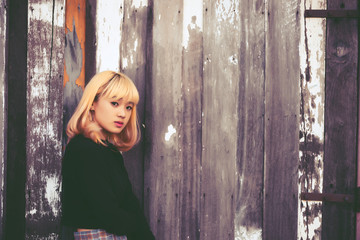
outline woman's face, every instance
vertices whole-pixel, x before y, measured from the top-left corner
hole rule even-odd
[[[124,129],[128,122],[130,118],[134,104],[135,103],[129,102],[126,98],[116,99],[112,98],[108,98],[103,96],[98,99],[98,101],[93,103],[91,109],[93,112],[93,116],[94,122],[98,124],[100,128],[102,128],[105,133],[109,133],[118,134]]]

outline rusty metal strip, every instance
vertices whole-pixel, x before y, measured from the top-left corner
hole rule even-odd
[[[304,16],[306,17],[304,18],[359,18],[360,16],[360,12],[357,10],[305,10]]]
[[[347,203],[353,203],[355,202],[355,198],[353,195],[347,194],[342,194],[322,193],[306,193],[302,192],[300,196],[301,200],[308,201],[323,201],[328,202]]]

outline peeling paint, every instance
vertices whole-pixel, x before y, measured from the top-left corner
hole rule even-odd
[[[216,15],[218,22],[226,21],[227,22],[230,24],[234,24],[236,21],[236,20],[239,15],[238,8],[239,10],[239,1],[235,0],[234,1],[226,0],[219,0],[217,1],[216,2]]]
[[[45,197],[47,200],[49,205],[50,205],[52,212],[54,216],[58,216],[59,211],[58,206],[58,201],[60,198],[58,190],[59,188],[59,180],[58,176],[50,176],[46,178]]]
[[[199,35],[203,28],[203,1],[201,0],[184,0],[183,11],[184,16],[183,17],[184,21],[183,26],[183,43],[182,43],[184,48],[188,48],[189,40],[191,35],[195,35],[192,39],[197,39],[196,35]]]
[[[96,20],[96,44],[97,42],[96,51],[96,59],[97,67],[96,65],[97,72],[108,70],[120,71],[120,66],[119,62],[120,56],[120,47],[122,32],[122,27],[124,15],[123,5],[124,7],[124,0],[121,1],[97,1]]]
[[[167,130],[168,130],[165,134],[165,141],[167,141],[167,143],[170,139],[172,135],[176,133],[176,130],[172,124],[169,125]]]
[[[228,60],[229,60],[229,63],[234,65],[238,65],[238,59],[237,54],[233,54],[235,55],[230,56]]]
[[[133,0],[132,2],[132,6],[130,7],[134,8],[147,7],[148,5],[148,1],[146,0]]]
[[[302,33],[300,43],[300,63],[302,76],[300,80],[301,84],[301,101],[300,140],[299,159],[300,163],[299,168],[299,193],[304,192],[322,192],[323,180],[323,165],[324,123],[325,63],[325,19],[304,19],[302,16],[301,25],[301,31]],[[309,240],[307,239],[316,240],[321,238],[321,223],[322,215],[321,210],[322,202],[316,202],[299,201],[298,239]],[[304,0],[301,5],[303,12],[305,4]],[[308,3],[306,7],[316,6]]]
[[[240,226],[238,230],[237,228],[235,231],[235,240],[261,240],[262,238],[262,229],[254,227],[242,226]]]
[[[29,14],[28,18],[30,19],[37,20],[42,20],[46,19],[50,22],[52,22],[53,2],[51,1],[41,1],[41,2],[29,4],[29,8],[28,12]],[[55,14],[54,25],[58,27],[63,27],[64,25],[64,16],[61,14]]]

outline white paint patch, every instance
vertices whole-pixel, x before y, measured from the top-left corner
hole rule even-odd
[[[159,14],[158,19],[161,20],[161,14]]]
[[[52,24],[53,3],[53,1],[45,1],[47,2],[42,1],[41,3],[33,3],[29,4],[28,9],[28,15],[29,13],[28,19],[34,19],[49,22],[49,24]],[[64,18],[65,13],[59,13],[60,9],[53,9],[55,10],[54,15],[54,25],[59,27],[63,27],[65,19]]]
[[[49,176],[46,181],[45,196],[51,208],[54,215],[54,216],[58,216],[58,203],[60,198],[58,193],[59,185],[58,177],[54,176]]]
[[[220,0],[216,1],[216,15],[217,19],[219,22],[224,21],[226,21],[230,23],[230,24],[234,24],[236,20],[239,15],[239,1],[237,0]]]
[[[304,21],[303,14],[300,13],[301,18],[300,22],[301,32],[300,47],[299,45],[300,55],[300,62],[301,72],[306,78],[305,71],[307,64],[306,59],[308,59],[310,66],[310,71],[311,81],[307,82],[305,78],[301,87],[306,95],[304,107],[304,120],[300,124],[300,130],[310,136],[316,137],[322,146],[324,142],[324,119],[325,67],[325,44],[326,28],[325,19],[306,19],[306,31]],[[321,229],[322,211],[312,211],[313,208],[321,209],[322,202],[313,202],[299,201],[298,210],[298,234],[297,239],[309,239],[320,240],[321,236]],[[299,194],[305,189],[309,192],[322,192],[323,180],[323,150],[320,150],[319,154],[314,157],[312,165],[317,167],[318,177],[312,177],[313,174],[307,174],[305,170],[299,170]],[[325,9],[327,3],[323,0],[306,0],[306,9]],[[308,45],[308,53],[306,53],[305,44],[305,31],[307,35]],[[299,150],[299,160],[303,158],[305,152]],[[304,0],[300,4],[302,13],[304,12]],[[300,144],[303,144],[305,140],[304,137],[300,139]]]
[[[138,46],[138,39],[136,39],[134,43],[134,51],[136,51]]]
[[[229,63],[234,65],[238,65],[238,58],[236,54],[235,54],[229,57]]]
[[[35,209],[30,210],[29,213],[31,215],[33,215],[37,213],[37,209],[33,208]]]
[[[165,134],[165,141],[169,141],[172,135],[176,133],[176,130],[172,124],[171,123],[168,127],[168,130]]]
[[[120,71],[120,47],[122,31],[122,26],[124,15],[123,7],[125,2],[123,1],[97,1],[96,30],[97,28],[96,37],[97,46],[96,53],[96,61],[97,65],[96,67],[98,72],[106,70]]]
[[[122,61],[122,65],[123,69],[126,69],[128,66],[128,62],[127,58],[123,58]]]
[[[188,47],[189,37],[189,32],[192,31],[197,30],[202,32],[203,28],[203,1],[201,0],[184,0],[183,11],[183,17],[184,21],[183,26],[183,47],[186,48]]]
[[[146,0],[133,0],[132,3],[132,8],[136,8],[145,7],[148,5],[148,1]]]
[[[253,227],[249,227],[241,226],[239,228],[235,230],[235,240],[261,240],[262,238],[262,230],[258,228]]]

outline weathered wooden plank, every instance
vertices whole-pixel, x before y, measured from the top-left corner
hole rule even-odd
[[[7,73],[7,52],[8,34],[7,25],[8,23],[7,18],[8,14],[7,5],[7,1],[3,0],[0,0],[0,239],[3,239],[4,213],[4,184],[5,176],[6,148],[6,140],[7,110]]]
[[[182,130],[181,121],[181,107],[182,40],[181,36],[183,15],[182,2],[173,0],[174,1],[159,1],[149,2],[151,25],[152,29],[151,40],[151,49],[147,61],[149,65],[147,82],[146,86],[147,90],[145,111],[146,125],[145,180],[145,192],[144,196],[145,208],[150,217],[150,225],[157,239],[179,239],[180,233],[180,206],[181,198],[180,194],[182,162],[181,137]]]
[[[300,107],[299,88],[299,78],[300,74],[299,59],[299,4],[298,0],[270,0],[267,2],[266,15],[266,36],[265,97],[265,127],[264,164],[265,162],[264,179],[264,239],[296,239],[297,235],[298,178],[299,140],[299,111]]]
[[[97,72],[107,70],[120,71],[120,50],[124,17],[124,0],[120,0],[118,1],[97,1],[96,20],[96,67]]]
[[[263,185],[263,167],[264,147],[263,143],[264,137],[264,85],[265,77],[264,73],[265,53],[265,28],[264,24],[265,18],[265,5],[264,1],[240,1],[240,10],[240,77],[238,103],[239,115],[238,148],[236,184],[235,211],[235,239],[262,239]]]
[[[87,0],[86,3],[86,10],[85,17],[86,15],[85,26],[85,40],[86,38],[85,45],[85,60],[86,58],[85,65],[85,85],[89,82],[92,77],[96,74],[96,24],[97,0]]]
[[[27,145],[26,149],[27,159],[26,206],[25,216],[26,220],[26,232],[25,239],[56,239],[59,233],[60,207],[60,179],[62,148],[61,142],[62,136],[62,115],[63,65],[58,63],[63,63],[64,41],[64,28],[65,0],[49,1],[43,1],[31,0],[29,4],[28,30],[27,79],[27,132],[26,137]]]
[[[325,102],[325,138],[324,179],[324,193],[331,193],[353,194],[356,184],[356,148],[357,108],[358,40],[358,25],[357,20],[351,20],[345,19],[333,20],[329,19],[327,22],[326,69]],[[348,206],[328,203],[324,203],[323,208],[323,214],[322,239],[355,239],[355,217],[352,206]],[[328,9],[356,9],[356,2],[352,1],[335,1],[328,1]]]
[[[67,141],[66,130],[67,124],[71,117],[82,95],[85,84],[85,30],[86,24],[85,20],[86,8],[85,0],[66,0],[65,25],[65,33],[64,68],[64,78],[63,101],[63,106],[64,110],[63,117],[63,146],[65,146]]]
[[[184,16],[183,23],[183,51],[182,74],[182,119],[182,141],[180,141],[182,145],[182,181],[180,189],[180,235],[179,239],[200,239],[200,200],[201,192],[200,185],[201,175],[202,133],[202,118],[201,114],[202,108],[202,92],[203,78],[202,80],[203,64],[202,19],[203,15],[202,0],[185,0],[183,6],[183,12]]]
[[[144,135],[145,113],[145,90],[146,76],[145,72],[146,56],[146,44],[147,38],[146,34],[147,20],[147,1],[132,0],[134,1],[124,1],[124,16],[120,49],[120,69],[132,79],[137,87],[140,97],[139,103],[137,107],[138,118],[142,131],[142,136]],[[124,154],[125,164],[129,174],[130,179],[132,183],[134,191],[141,202],[143,201],[143,194],[144,180],[143,175],[144,171],[143,167],[144,151],[144,146],[142,141],[130,151]]]
[[[300,129],[299,184],[299,193],[304,192],[323,192],[323,167],[324,145],[324,119],[325,87],[325,55],[326,19],[306,19],[302,18],[300,58],[301,65],[300,90],[301,101],[300,110]],[[321,239],[322,202],[317,202],[299,201],[298,234],[298,239]]]
[[[240,20],[239,16],[240,4],[237,0],[230,1],[207,1],[204,5],[204,44],[203,101],[202,112],[203,116],[202,139],[203,149],[202,153],[201,200],[201,239],[234,239],[235,195],[236,170],[238,153],[239,107],[239,90],[240,68],[239,64],[240,54]]]
[[[8,79],[7,77],[8,103],[7,116],[7,133],[6,137],[7,141],[6,178],[6,198],[4,206],[4,239],[24,239],[25,229],[25,198],[24,194],[25,190],[26,172],[26,118],[27,114],[26,101],[27,65],[27,34],[28,2],[23,0],[8,1],[8,29],[9,33],[8,50]]]

